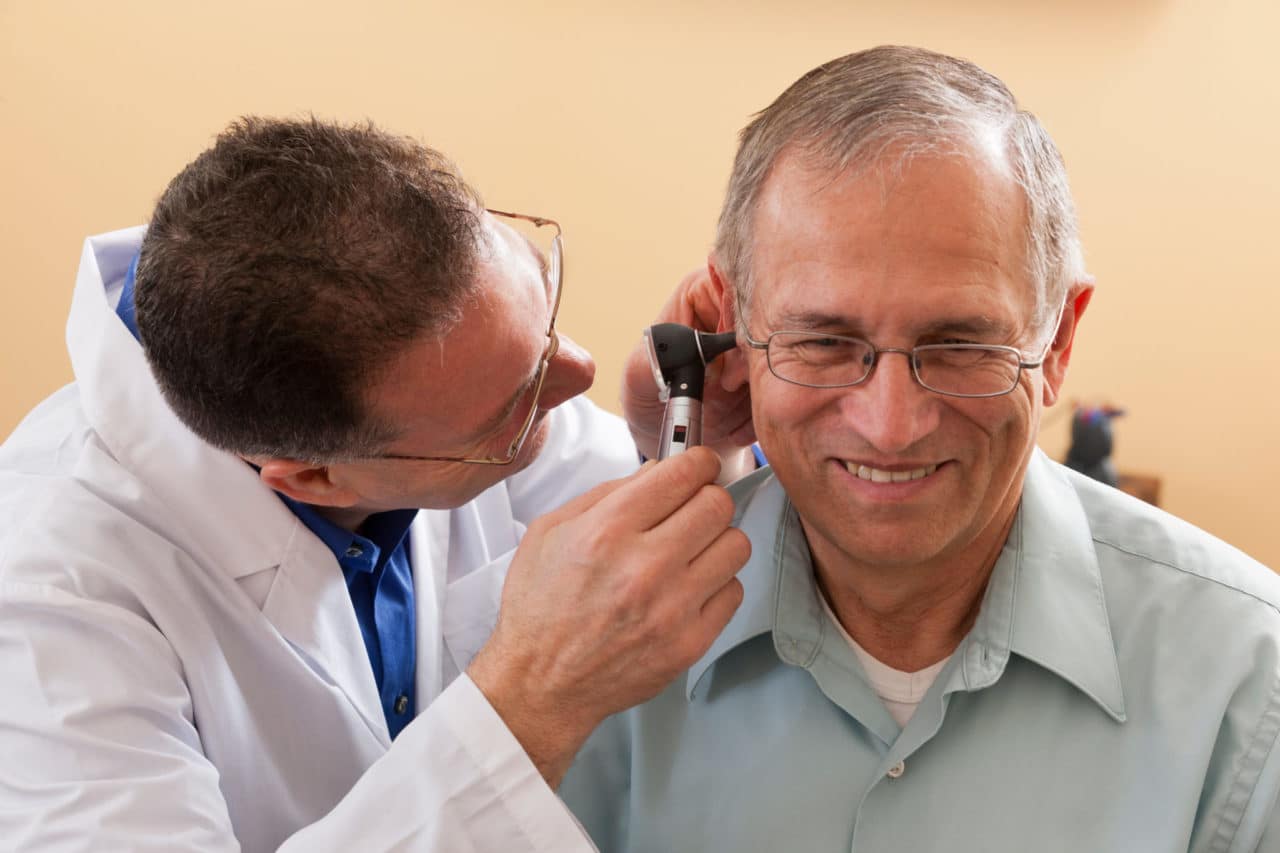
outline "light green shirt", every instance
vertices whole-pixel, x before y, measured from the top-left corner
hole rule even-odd
[[[903,730],[893,720],[818,600],[805,536],[781,486],[766,468],[733,486],[741,527],[753,541],[753,555],[742,573],[745,602],[706,655],[657,699],[603,723],[581,754],[560,791],[605,853],[717,851],[976,851],[1000,853],[1280,850],[1280,831],[1273,816],[1280,783],[1280,579],[1241,553],[1165,513],[1068,471],[1037,452],[1030,464],[1018,516],[991,576],[978,618]]]

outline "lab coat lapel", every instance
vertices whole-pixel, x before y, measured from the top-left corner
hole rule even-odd
[[[419,714],[443,690],[442,662],[442,616],[445,598],[445,584],[450,541],[451,512],[446,510],[421,510],[410,528],[410,545],[416,614],[416,664],[415,687]]]
[[[441,629],[449,664],[463,672],[493,632],[500,609],[502,589],[513,554],[525,530],[524,525],[515,520],[505,484],[500,484],[483,493],[470,503],[453,511],[451,521],[454,539],[450,544],[445,581],[444,606],[441,612]]]
[[[297,522],[287,550],[263,607],[263,614],[304,658],[309,666],[334,689],[340,691],[358,711],[372,735],[385,749],[390,747],[390,737],[374,677],[342,572],[332,552],[301,523]]]

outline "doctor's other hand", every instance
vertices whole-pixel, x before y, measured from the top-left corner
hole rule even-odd
[[[510,565],[495,631],[467,670],[470,677],[499,714],[552,788],[556,788],[585,739],[604,718],[655,696],[707,650],[742,602],[743,588],[735,576],[751,554],[747,535],[730,526],[735,508],[727,491],[713,484],[720,466],[716,455],[705,448],[695,448],[659,463],[649,463],[631,477],[606,483],[531,523]]]
[[[703,403],[703,443],[722,455],[728,468],[754,464],[747,449],[755,440],[744,353],[736,348],[711,361],[707,371]],[[647,458],[655,458],[658,451],[658,436],[665,407],[659,398],[642,335],[637,329],[637,342],[625,364],[622,385],[621,408],[638,448]],[[732,317],[722,317],[723,283],[705,265],[686,274],[654,322],[676,322],[707,332],[723,332],[733,328]],[[736,477],[724,476],[721,483]],[[733,470],[734,475],[746,472]]]

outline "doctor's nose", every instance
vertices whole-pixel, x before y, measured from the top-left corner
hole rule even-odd
[[[939,401],[937,395],[918,384],[912,370],[910,352],[880,351],[872,372],[861,384],[849,388],[840,403],[846,418],[869,445],[882,453],[891,454],[905,451],[937,428],[939,419]]]
[[[567,335],[557,332],[559,340],[558,348],[548,364],[547,373],[541,398],[538,404],[541,409],[550,410],[583,393],[590,388],[594,380],[596,365],[590,354]]]

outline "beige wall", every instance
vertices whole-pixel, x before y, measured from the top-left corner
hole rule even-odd
[[[600,368],[594,399],[613,408],[623,353],[681,273],[706,255],[738,128],[799,74],[826,58],[882,42],[915,43],[970,57],[1004,78],[1049,127],[1065,153],[1079,204],[1089,265],[1101,283],[1078,346],[1067,395],[1122,404],[1132,413],[1117,424],[1119,466],[1163,475],[1167,507],[1280,568],[1280,529],[1274,508],[1280,412],[1276,397],[1280,175],[1273,162],[1280,130],[1280,87],[1275,48],[1280,12],[1275,0],[1056,0],[953,0],[629,3],[225,2],[214,4],[0,0],[0,237],[5,267],[0,288],[0,435],[6,435],[31,406],[70,377],[61,331],[83,236],[143,221],[165,182],[231,118],[249,112],[372,119],[451,153],[492,204],[558,216],[566,227],[569,272],[563,326],[597,354]],[[1066,417],[1046,427],[1045,447],[1062,452]]]

